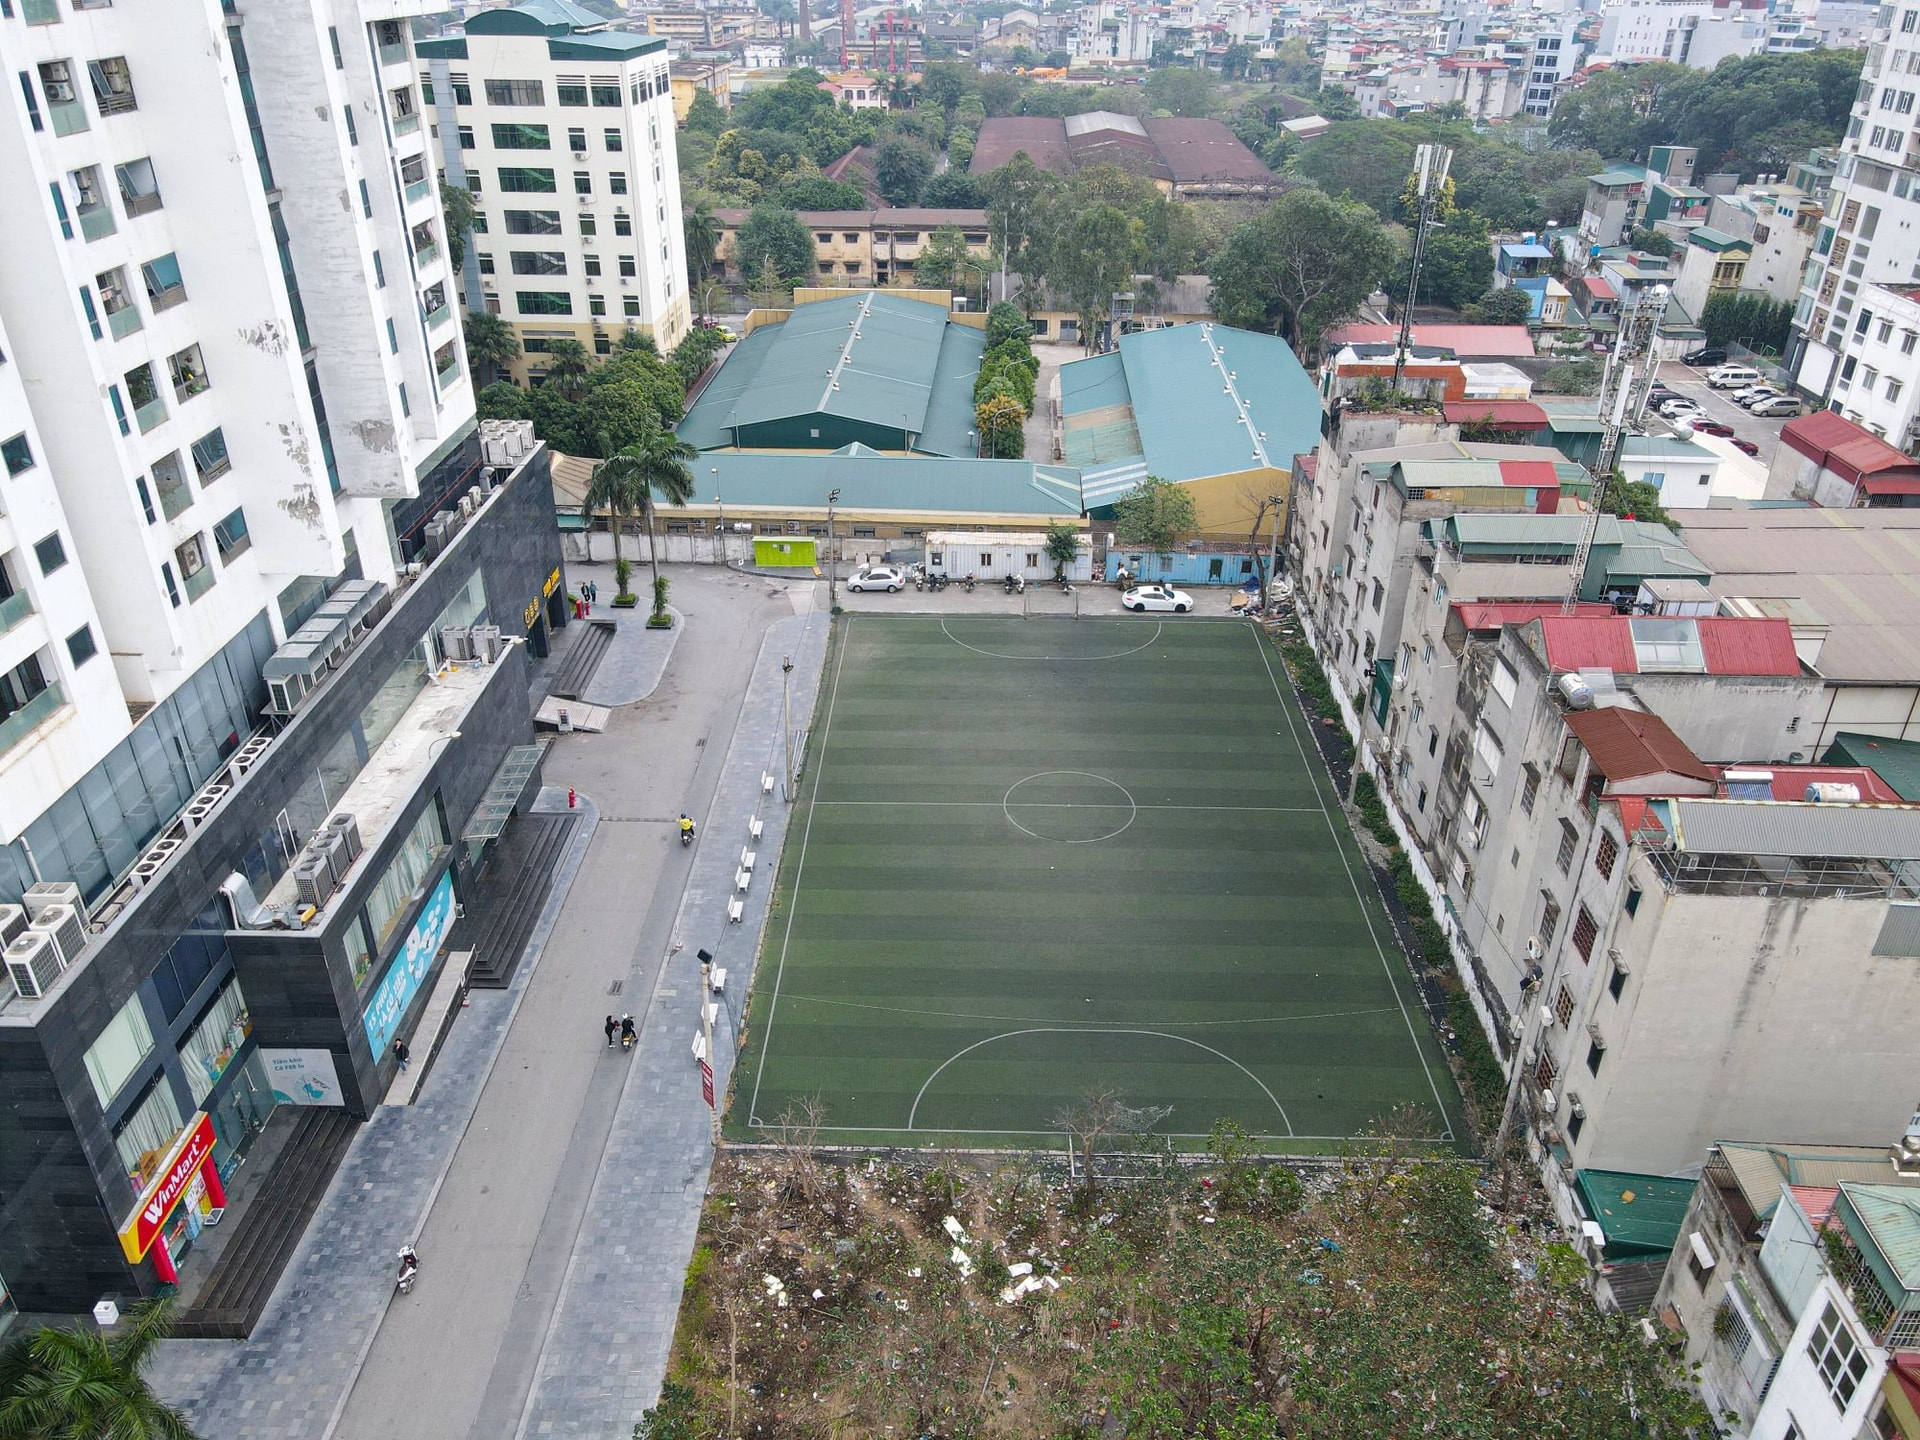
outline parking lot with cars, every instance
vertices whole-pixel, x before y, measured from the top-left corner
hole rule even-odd
[[[1733,439],[1748,441],[1756,447],[1755,461],[1762,466],[1769,466],[1786,418],[1757,416],[1730,398],[1737,391],[1714,388],[1707,379],[1712,366],[1692,367],[1676,360],[1661,364],[1657,385],[1693,403],[1708,420],[1731,430]],[[1648,428],[1657,433],[1671,433],[1675,427],[1672,422],[1658,414],[1656,405],[1649,403],[1646,420]]]

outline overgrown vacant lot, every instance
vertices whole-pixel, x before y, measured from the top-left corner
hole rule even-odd
[[[1479,1170],[1462,1160],[1421,1160],[1385,1141],[1303,1174],[1244,1163],[1242,1137],[1223,1128],[1198,1171],[1140,1153],[1126,1158],[1139,1178],[1090,1187],[1032,1158],[825,1162],[802,1150],[724,1155],[716,1167],[683,1305],[666,1393],[636,1433],[654,1440],[717,1436],[966,1436],[1471,1437],[1476,1440],[1675,1435],[1706,1421],[1671,1352],[1623,1319],[1598,1315],[1582,1286],[1584,1265],[1539,1223],[1493,1215],[1482,1202]]]

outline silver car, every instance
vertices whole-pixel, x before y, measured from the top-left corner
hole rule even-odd
[[[873,566],[856,572],[846,583],[846,588],[850,591],[884,590],[888,593],[896,593],[903,589],[906,579],[905,571],[895,566]]]

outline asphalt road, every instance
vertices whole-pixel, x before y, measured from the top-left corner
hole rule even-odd
[[[1712,389],[1706,381],[1706,370],[1691,368],[1674,360],[1660,366],[1659,383],[1700,405],[1709,418],[1731,425],[1737,437],[1754,442],[1760,449],[1754,458],[1762,467],[1769,467],[1785,420],[1777,418],[1765,419],[1754,416],[1726,398],[1726,392]],[[1650,428],[1666,427],[1666,422],[1649,411]]]
[[[643,1005],[653,981],[610,995],[636,955],[662,957],[691,856],[673,840],[680,809],[700,816],[713,791],[763,633],[770,622],[795,613],[784,583],[701,567],[675,567],[672,594],[687,623],[665,678],[649,700],[615,712],[606,733],[562,739],[550,754],[545,774],[548,785],[573,785],[596,800],[603,818],[417,1246],[434,1281],[389,1310],[335,1432],[343,1440],[511,1440],[570,1257],[630,1061],[604,1044],[602,1016]]]

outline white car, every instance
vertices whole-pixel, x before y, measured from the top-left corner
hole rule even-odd
[[[1759,383],[1763,378],[1757,370],[1747,366],[1727,365],[1708,372],[1708,383],[1714,389],[1735,389]]]
[[[1784,398],[1790,398],[1782,390],[1770,389],[1755,389],[1738,402],[1744,408],[1751,410],[1758,406]]]
[[[1676,419],[1684,415],[1689,416],[1704,415],[1703,409],[1692,401],[1684,399],[1675,399],[1663,403],[1657,407],[1657,413],[1669,419]]]
[[[1776,387],[1769,384],[1762,383],[1742,388],[1732,392],[1726,397],[1736,404],[1746,405],[1760,399],[1767,398],[1783,393]]]
[[[870,590],[883,590],[889,593],[897,593],[903,589],[907,577],[902,569],[892,566],[874,566],[857,572],[848,579],[845,587],[854,593]]]
[[[1132,589],[1122,594],[1121,601],[1124,608],[1135,612],[1158,611],[1188,612],[1192,607],[1191,595],[1172,587],[1158,584],[1149,584]]]

